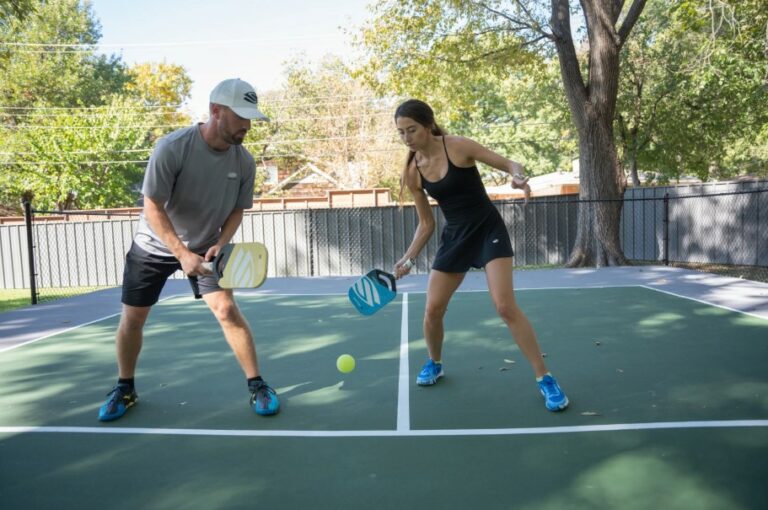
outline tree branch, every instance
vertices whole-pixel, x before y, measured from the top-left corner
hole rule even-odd
[[[578,58],[574,44],[570,26],[570,8],[568,0],[551,0],[552,12],[550,23],[559,60],[564,87],[574,121],[579,128],[585,126],[584,105],[587,99],[587,90],[581,71]]]
[[[481,1],[474,2],[481,7],[494,14],[505,19],[512,24],[539,34],[545,38],[551,39],[553,38],[553,34],[546,32],[535,19],[524,5],[520,4],[519,0],[515,2],[523,11],[528,18],[529,22],[513,17],[502,11],[493,8]],[[543,37],[539,37],[538,40],[539,40]]]
[[[467,64],[472,63],[483,60],[495,55],[502,54],[510,50],[510,47],[504,47],[499,49],[485,52],[471,58],[465,58],[453,59],[442,57],[438,55],[434,56],[435,60],[450,63]],[[542,36],[535,41],[525,42],[523,45],[533,43],[542,38]]]
[[[619,39],[619,49],[624,44],[634,26],[639,18],[640,15],[646,4],[647,0],[634,0],[632,5],[623,21],[618,33]]]

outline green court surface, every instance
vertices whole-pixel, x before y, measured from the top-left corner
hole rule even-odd
[[[446,318],[445,378],[432,388],[417,387],[413,381],[427,354],[421,328],[425,294],[404,294],[372,317],[358,316],[344,295],[242,295],[237,299],[254,330],[263,374],[281,396],[282,412],[275,417],[261,418],[250,412],[244,379],[216,323],[202,303],[179,297],[160,303],[150,315],[137,377],[140,403],[118,422],[99,424],[96,412],[115,379],[114,334],[118,318],[112,317],[0,353],[0,506],[3,510],[40,508],[225,509],[233,508],[406,509],[414,508],[543,509],[583,508],[742,509],[768,508],[765,480],[768,463],[768,320],[637,286],[607,288],[518,290],[518,301],[536,329],[548,365],[572,400],[565,413],[546,412],[529,366],[498,317],[486,292],[462,292],[455,295]],[[334,360],[345,352],[357,358],[357,369],[348,375],[337,372]]]

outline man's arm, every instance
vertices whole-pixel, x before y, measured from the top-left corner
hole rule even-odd
[[[201,265],[203,258],[188,249],[186,245],[182,242],[176,233],[170,219],[165,211],[163,204],[145,196],[144,201],[144,215],[150,227],[158,236],[171,252],[179,261],[185,274],[192,276],[211,274]]]
[[[211,258],[216,255],[223,246],[229,243],[241,224],[243,218],[244,210],[236,207],[230,214],[221,228],[221,234],[217,243],[211,249],[216,248],[215,252],[211,254]],[[208,259],[208,253],[206,253],[206,259]]]

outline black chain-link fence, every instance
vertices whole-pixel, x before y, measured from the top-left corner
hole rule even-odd
[[[624,253],[634,263],[664,263],[768,282],[768,181],[710,188],[703,186],[631,189],[625,194],[621,220],[621,241]],[[418,220],[414,206],[374,208],[308,209],[246,213],[234,241],[262,241],[270,251],[268,276],[273,277],[355,276],[376,267],[390,270],[412,241]],[[0,225],[0,288],[29,288],[33,302],[121,284],[124,257],[137,227],[138,212],[68,212],[36,211],[28,207],[27,225]],[[512,237],[516,267],[565,265],[575,242],[579,207],[586,205],[573,195],[532,199],[526,206],[520,200],[495,202]],[[439,235],[435,234],[418,258],[415,273],[426,273],[438,247]],[[438,234],[444,225],[444,218],[434,206]],[[185,277],[179,272],[173,278]]]

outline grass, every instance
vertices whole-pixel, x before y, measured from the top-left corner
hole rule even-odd
[[[0,313],[7,311],[16,309],[31,305],[31,297],[29,289],[0,289]],[[54,301],[54,300],[92,292],[109,287],[75,287],[71,288],[49,288],[38,290],[38,303]]]

